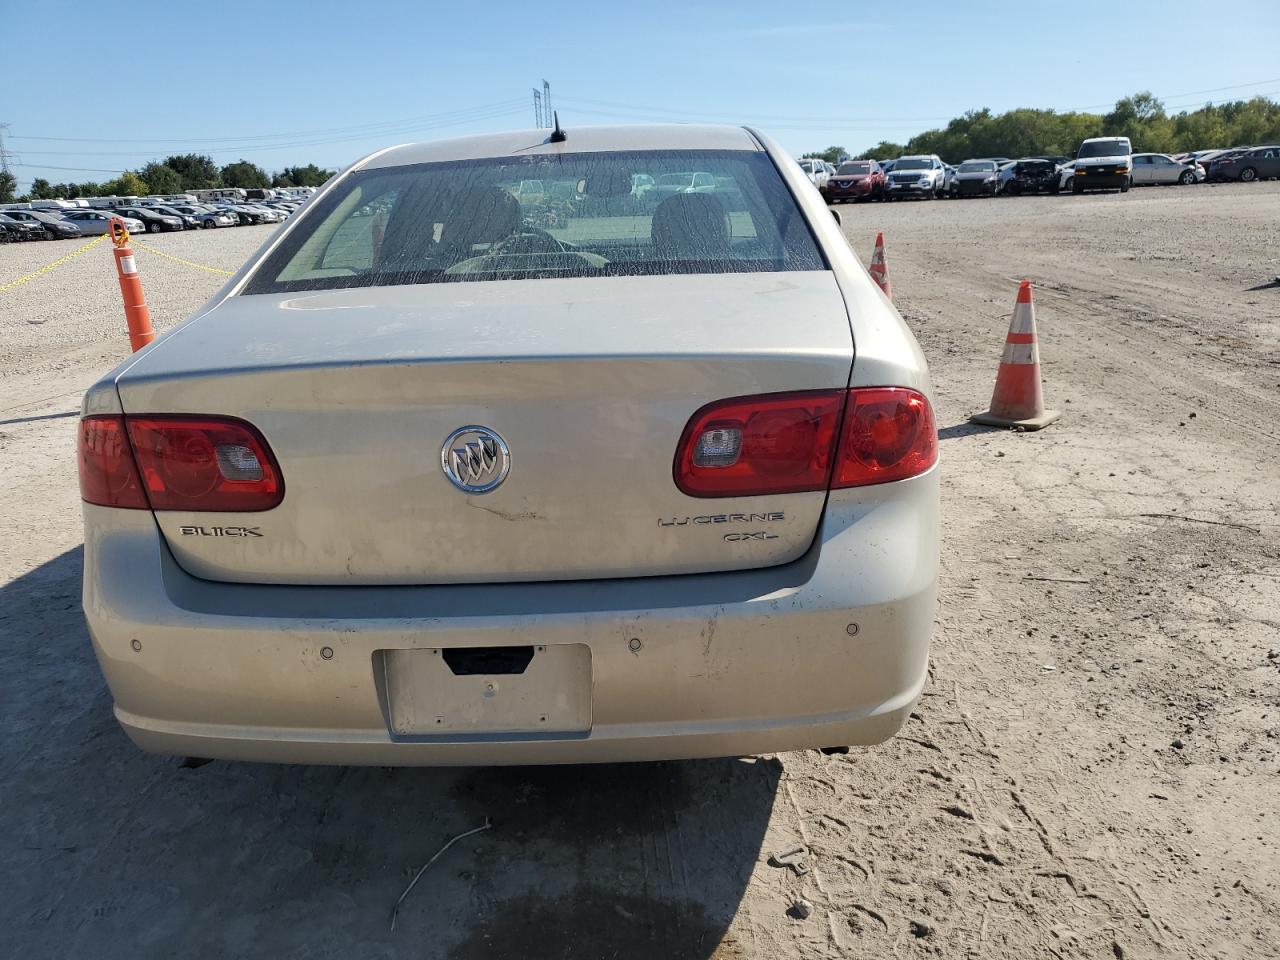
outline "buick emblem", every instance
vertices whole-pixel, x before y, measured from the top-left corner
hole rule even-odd
[[[491,491],[503,483],[510,468],[510,454],[507,445],[497,433],[485,427],[475,425],[462,427],[452,432],[444,442],[441,452],[441,463],[443,471],[453,485],[466,493],[481,494]]]

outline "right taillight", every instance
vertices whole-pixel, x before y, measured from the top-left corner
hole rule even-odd
[[[127,435],[124,418],[119,416],[89,416],[81,420],[77,443],[79,482],[82,499],[92,504],[133,509],[148,509],[148,503],[143,493]]]
[[[79,440],[79,461],[82,498],[90,503],[124,508],[202,512],[254,512],[272,509],[281,502],[285,490],[280,470],[263,436],[248,423],[231,418],[180,416],[93,416],[82,419]]]
[[[921,393],[907,388],[878,387],[749,396],[711,403],[695,413],[685,428],[676,456],[673,473],[678,488],[689,496],[704,498],[758,496],[860,486],[910,478],[926,471],[937,461],[937,435],[930,404]]]
[[[906,388],[886,388],[852,388],[848,393],[837,460],[831,483],[833,489],[881,483],[909,478],[927,471],[937,461],[938,443],[934,419],[928,399],[919,392]]]

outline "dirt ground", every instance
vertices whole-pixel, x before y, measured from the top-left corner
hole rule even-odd
[[[0,542],[0,797],[2,954],[25,957],[571,958],[1280,957],[1280,283],[1280,183],[1139,190],[1096,196],[841,206],[847,234],[866,262],[876,229],[885,231],[896,302],[922,342],[934,375],[943,448],[945,535],[931,683],[902,735],[882,746],[831,758],[812,751],[757,759],[591,768],[438,770],[308,768],[215,762],[195,769],[136,751],[115,725],[79,612],[81,532],[72,452],[79,393],[127,350],[109,254],[102,246],[0,297],[0,507],[9,534]],[[985,407],[1019,278],[1034,281],[1047,397],[1064,418],[1042,433],[1016,434],[969,426],[967,416]],[[138,260],[161,329],[200,303],[223,278],[142,250]],[[152,247],[222,270],[238,265],[268,234],[266,227],[152,238]],[[51,243],[0,247],[0,285],[75,248]],[[494,827],[455,846],[423,876],[391,933],[388,912],[410,877],[450,837],[489,819]],[[769,855],[803,842],[810,849],[806,876],[767,864]],[[796,896],[814,906],[807,920],[785,914]]]

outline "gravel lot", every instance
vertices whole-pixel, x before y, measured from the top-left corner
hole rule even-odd
[[[806,958],[811,957],[1280,957],[1280,445],[1280,183],[1136,190],[1122,195],[841,206],[846,232],[865,262],[877,229],[885,230],[893,288],[933,367],[943,445],[945,541],[932,682],[903,735],[887,745],[837,758],[808,753],[744,760],[579,769],[421,770],[306,768],[216,762],[194,769],[135,751],[115,725],[80,616],[80,525],[72,451],[79,392],[128,351],[117,287],[105,245],[0,297],[0,499],[10,532],[0,547],[0,699],[4,703],[0,820],[6,867],[0,921],[14,957]],[[968,426],[967,415],[985,407],[1019,277],[1035,282],[1047,397],[1065,416],[1043,433],[1013,434]],[[224,278],[141,251],[137,257],[157,328],[165,330],[216,290]],[[232,270],[269,235],[270,227],[144,237],[156,250]],[[72,251],[73,242],[0,246],[0,285]],[[423,877],[391,934],[388,911],[414,871],[450,837],[489,818],[495,827],[455,847]],[[812,850],[805,877],[767,865],[768,855],[802,842]],[[807,921],[784,914],[796,895],[814,904]]]

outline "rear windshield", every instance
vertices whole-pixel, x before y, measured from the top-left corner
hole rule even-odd
[[[870,173],[870,164],[865,162],[848,162],[840,165],[838,172],[841,175],[864,175]]]
[[[1130,154],[1130,146],[1128,142],[1122,139],[1111,139],[1082,143],[1076,159],[1096,157],[1105,157],[1124,156]]]
[[[559,277],[821,270],[826,267],[802,214],[767,154],[751,151],[637,151],[467,160],[357,171],[324,196],[258,269],[245,287],[248,294],[424,283]]]

